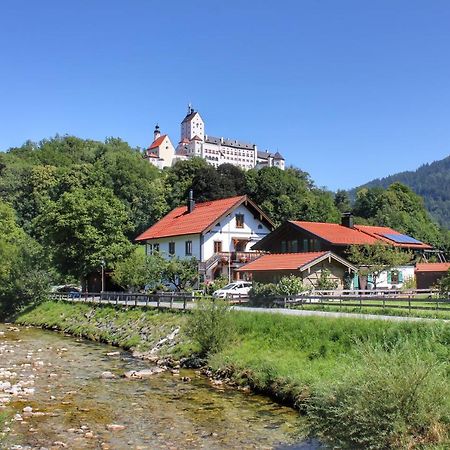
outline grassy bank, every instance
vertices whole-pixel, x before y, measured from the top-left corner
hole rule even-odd
[[[315,317],[299,317],[241,312],[230,312],[226,326],[221,330],[220,314],[210,322],[215,336],[226,336],[225,344],[206,356],[213,374],[270,395],[282,402],[292,405],[311,416],[311,430],[325,441],[343,448],[420,448],[448,443],[450,400],[449,395],[450,325],[443,323],[408,323]],[[178,358],[200,350],[199,344],[188,328],[192,326],[187,314],[136,309],[123,310],[108,306],[47,302],[18,316],[17,322],[58,329],[95,340],[140,350],[148,349],[176,328],[180,327],[177,342],[162,351]],[[202,316],[202,324],[209,318],[207,310]],[[209,331],[203,326],[203,338]]]
[[[126,349],[131,349],[143,352],[153,347],[162,339],[178,328],[182,328],[187,318],[181,313],[168,312],[139,308],[124,309],[106,305],[75,304],[63,302],[47,301],[22,313],[14,319],[18,324],[39,326],[43,328],[59,330],[73,335],[83,337],[95,341],[107,343]],[[189,354],[190,348],[182,349],[183,343],[176,348]],[[178,339],[174,343],[178,343]]]
[[[296,307],[296,309],[320,311],[339,312],[363,314],[369,314],[384,315],[408,317],[431,318],[450,320],[450,308],[437,310],[432,308],[419,310],[417,309],[413,309],[409,310],[407,306],[400,308],[378,307],[364,306],[363,307],[357,306],[340,306],[335,304],[319,305],[309,304],[302,307]]]

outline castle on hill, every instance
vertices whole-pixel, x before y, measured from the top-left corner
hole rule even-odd
[[[232,164],[246,170],[253,168],[276,167],[285,170],[285,160],[279,152],[259,151],[256,144],[247,143],[237,140],[210,136],[205,133],[205,124],[200,114],[189,105],[187,114],[181,123],[181,132],[180,141],[175,149],[168,135],[160,133],[160,129],[157,124],[154,131],[154,140],[145,152],[145,158],[152,164],[161,169],[172,165],[179,160],[184,160],[194,157],[201,157],[215,167],[225,163]]]

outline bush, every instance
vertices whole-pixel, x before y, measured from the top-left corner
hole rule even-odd
[[[228,279],[222,276],[218,278],[211,282],[205,282],[203,285],[204,290],[206,295],[212,295],[214,291],[221,289],[229,283]]]
[[[286,276],[281,278],[277,285],[276,289],[278,294],[285,296],[291,296],[300,294],[308,289],[303,285],[302,280],[298,277],[294,275],[289,275],[291,276]]]
[[[417,350],[412,344],[402,343],[391,349],[366,345],[362,348],[361,361],[346,368],[332,385],[318,389],[318,393],[312,397],[308,410],[312,433],[328,444],[341,448],[363,449],[411,448],[417,445],[442,443],[448,439],[450,390],[446,381],[445,368],[431,353]]]
[[[323,269],[325,270],[322,270],[319,278],[317,282],[316,288],[320,290],[333,290],[337,288],[338,286],[338,282],[334,279],[331,278],[331,272],[327,269]]]
[[[438,285],[439,292],[441,296],[446,298],[450,297],[450,268],[449,270],[445,276],[439,280]]]
[[[224,301],[217,299],[213,301],[202,299],[197,304],[192,313],[188,319],[186,333],[189,336],[198,344],[201,356],[207,356],[223,349],[226,344],[232,338],[232,323],[230,315],[231,314],[229,305]]]
[[[274,299],[278,296],[277,285],[273,283],[258,283],[254,282],[252,288],[249,292],[249,297],[250,303],[254,306],[271,306]]]

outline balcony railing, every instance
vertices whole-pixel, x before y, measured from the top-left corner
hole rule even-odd
[[[221,252],[215,253],[207,260],[203,262],[199,263],[199,270],[205,272],[210,268],[217,263],[230,264],[234,266],[241,265],[254,260],[263,254],[259,252],[244,252],[236,251],[234,252]]]

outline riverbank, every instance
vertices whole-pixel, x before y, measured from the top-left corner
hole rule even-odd
[[[250,389],[267,394],[283,403],[291,405],[311,416],[311,429],[325,440],[337,430],[324,428],[319,425],[325,420],[330,428],[334,422],[328,410],[337,394],[344,395],[339,401],[341,406],[352,400],[344,397],[350,393],[359,398],[376,394],[377,399],[373,423],[368,423],[368,406],[361,417],[351,417],[352,423],[345,424],[338,418],[343,433],[351,433],[348,427],[355,426],[361,418],[368,433],[372,432],[374,442],[380,439],[375,428],[385,427],[383,434],[389,433],[389,445],[400,448],[404,445],[437,445],[447,442],[449,408],[448,385],[448,362],[450,358],[450,326],[443,323],[406,323],[313,317],[292,317],[241,312],[231,312],[233,328],[229,330],[230,340],[224,348],[207,358],[208,373],[219,384],[226,380],[244,389]],[[198,349],[186,330],[187,314],[138,309],[116,309],[111,306],[97,306],[56,302],[46,302],[22,314],[16,319],[17,323],[56,329],[75,335],[133,350],[142,356],[155,355],[180,360],[192,356]],[[368,446],[367,437],[357,435],[358,442],[352,442],[353,448]],[[385,405],[397,413],[382,417]],[[409,396],[413,396],[411,409],[404,403]],[[369,385],[363,381],[368,378],[382,385]],[[429,371],[422,377],[424,368]],[[387,443],[380,440],[381,447]]]

